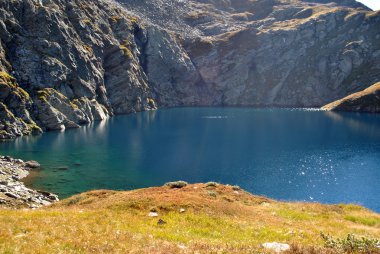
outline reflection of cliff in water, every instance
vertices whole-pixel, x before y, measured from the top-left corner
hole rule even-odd
[[[348,128],[356,132],[365,134],[374,138],[380,138],[380,114],[364,113],[340,112],[325,111],[325,115],[327,116],[336,122],[343,124]]]

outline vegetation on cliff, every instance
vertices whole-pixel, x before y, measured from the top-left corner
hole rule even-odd
[[[365,88],[370,84],[379,81],[380,41],[379,29],[380,13],[372,11],[353,0],[337,1],[274,0],[246,0],[234,1],[196,0],[183,1],[171,0],[132,1],[120,0],[75,1],[53,0],[48,1],[30,0],[18,1],[5,0],[0,3],[0,100],[19,119],[9,126],[4,118],[0,118],[0,138],[12,138],[45,130],[72,128],[116,114],[123,114],[155,109],[159,107],[225,105],[301,107],[319,107],[329,102]],[[69,108],[66,104],[85,97],[88,101]],[[46,89],[55,89],[51,95],[36,94]],[[32,132],[26,124],[33,124],[36,128]]]

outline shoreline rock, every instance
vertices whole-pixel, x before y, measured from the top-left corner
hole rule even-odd
[[[39,163],[35,161],[31,161],[25,162],[19,159],[14,159],[9,156],[0,156],[0,207],[4,208],[29,208],[34,209],[57,202],[59,200],[57,195],[50,193],[31,189],[26,187],[24,183],[19,181],[29,175],[30,170],[40,167]]]

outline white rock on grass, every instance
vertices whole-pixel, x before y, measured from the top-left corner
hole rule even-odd
[[[286,251],[290,249],[290,246],[288,244],[273,242],[268,242],[261,245],[266,249],[271,250],[277,253],[282,253],[280,252]]]
[[[156,212],[151,212],[147,215],[150,217],[158,217],[158,213]]]

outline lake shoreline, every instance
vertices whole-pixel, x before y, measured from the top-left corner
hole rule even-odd
[[[13,142],[0,143],[0,154],[40,162],[43,166],[43,170],[37,170],[22,180],[27,187],[54,193],[63,199],[79,193],[97,189],[124,190],[157,186],[169,181],[180,179],[190,182],[202,182],[213,181],[238,185],[251,192],[267,196],[279,200],[292,200],[318,202],[326,204],[347,203],[360,204],[373,210],[380,211],[377,201],[379,197],[373,191],[378,184],[379,145],[378,124],[379,118],[374,115],[350,113],[344,114],[339,118],[335,118],[330,115],[335,113],[316,111],[237,108],[175,108],[114,117],[108,120],[78,129],[72,129],[65,132],[51,132],[35,137],[26,137]],[[361,191],[357,191],[356,185],[362,186]]]
[[[14,209],[27,208],[34,209],[54,203],[59,201],[58,196],[54,194],[42,191],[31,189],[25,186],[25,184],[21,180],[28,176],[33,169],[40,167],[38,163],[34,161],[29,161],[25,162],[20,159],[15,159],[9,156],[0,156],[0,208],[9,208]]]

